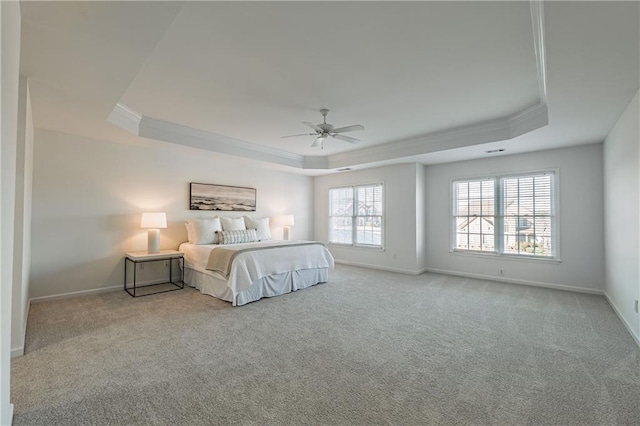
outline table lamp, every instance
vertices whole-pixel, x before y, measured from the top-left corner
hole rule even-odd
[[[283,226],[283,239],[285,240],[289,240],[290,238],[290,227],[294,225],[294,216],[292,215],[284,215],[280,217],[280,222]]]
[[[142,213],[141,228],[148,228],[148,254],[157,254],[160,250],[160,228],[167,228],[166,215],[164,212],[152,212],[148,213]]]

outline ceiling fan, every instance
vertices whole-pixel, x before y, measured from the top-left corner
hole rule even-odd
[[[280,138],[286,138],[304,136],[316,136],[316,138],[310,147],[315,147],[320,146],[322,150],[323,148],[324,141],[330,137],[354,144],[360,142],[360,140],[349,136],[343,135],[342,133],[365,130],[364,126],[359,124],[336,128],[333,125],[326,122],[326,117],[329,112],[329,109],[321,109],[320,112],[323,117],[323,123],[315,124],[308,122],[302,122],[316,132],[314,133],[309,133],[283,136]]]

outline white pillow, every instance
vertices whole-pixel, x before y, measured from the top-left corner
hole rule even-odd
[[[256,229],[246,229],[248,230],[225,231],[220,231],[220,243],[224,245],[227,244],[231,244],[248,243],[257,241]]]
[[[244,220],[242,217],[221,217],[222,230],[227,231],[245,230],[246,228]]]
[[[259,241],[270,240],[271,238],[269,222],[269,217],[255,218],[244,216],[245,226],[246,224],[246,229],[255,229]]]
[[[216,217],[209,219],[196,219],[190,220],[185,223],[187,230],[189,243],[197,245],[204,244],[219,244],[219,236],[217,232],[222,230],[220,219],[221,218]]]

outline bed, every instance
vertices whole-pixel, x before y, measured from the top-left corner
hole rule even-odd
[[[200,244],[182,243],[178,249],[184,254],[184,280],[186,284],[199,290],[203,293],[232,303],[233,306],[240,306],[263,298],[276,296],[310,287],[317,284],[327,282],[329,278],[329,272],[334,266],[334,259],[324,244],[311,241],[268,241],[226,245],[216,244]]]

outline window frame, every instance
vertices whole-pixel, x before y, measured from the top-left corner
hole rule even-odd
[[[504,259],[539,262],[558,263],[562,262],[560,249],[561,245],[559,228],[560,216],[560,199],[559,195],[560,179],[560,170],[555,168],[548,168],[528,171],[489,174],[451,178],[449,188],[450,194],[450,211],[449,215],[450,221],[450,254],[457,255],[485,257],[498,257]],[[551,195],[551,235],[553,246],[553,256],[544,256],[521,253],[504,252],[504,221],[505,217],[504,206],[504,196],[503,179],[531,177],[552,174]],[[495,188],[494,213],[494,251],[469,250],[456,248],[456,238],[457,232],[455,210],[456,204],[454,184],[458,182],[488,180],[493,180]]]
[[[348,247],[375,250],[385,250],[385,239],[386,227],[385,219],[386,205],[386,194],[384,182],[373,182],[371,183],[343,185],[329,187],[328,192],[328,218],[327,241],[329,245],[344,247]],[[357,194],[357,189],[362,188],[375,187],[380,185],[382,196],[382,213],[380,216],[380,225],[381,231],[380,235],[381,241],[380,245],[360,243],[357,242],[357,226],[353,225],[357,223],[358,218],[372,216],[359,216],[357,210],[358,203]],[[332,242],[330,238],[332,229],[331,224],[332,217],[331,213],[332,209],[331,202],[331,190],[347,189],[351,189],[354,202],[352,206],[351,225],[351,243]]]
[[[497,227],[502,224],[498,222],[498,204],[495,198],[498,193],[497,182],[494,176],[480,176],[482,177],[462,178],[456,178],[451,180],[450,190],[451,192],[450,200],[451,210],[451,250],[455,251],[488,254],[498,254],[498,246],[499,242],[497,241],[496,232]],[[471,182],[474,181],[493,181],[494,191],[494,215],[492,216],[494,220],[494,231],[493,235],[494,239],[494,250],[485,250],[457,249],[456,246],[457,237],[458,236],[456,219],[461,216],[456,216],[456,194],[454,188],[454,184],[457,182]],[[479,215],[480,218],[490,216]],[[482,238],[482,233],[480,235]]]

